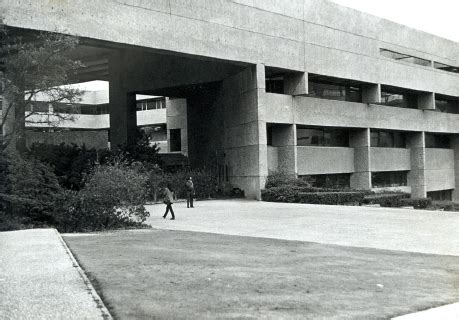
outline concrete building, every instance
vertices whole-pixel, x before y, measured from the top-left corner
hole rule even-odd
[[[377,188],[404,188],[416,197],[459,198],[459,44],[322,0],[259,1],[247,0],[192,1],[176,0],[147,1],[143,0],[14,1],[0,0],[0,11],[6,25],[19,32],[49,31],[76,35],[82,40],[77,55],[87,67],[80,70],[77,81],[106,80],[110,82],[109,108],[110,116],[110,137],[112,144],[131,142],[137,125],[135,94],[179,97],[187,100],[167,114],[167,135],[174,148],[185,149],[193,166],[217,165],[224,179],[245,191],[247,197],[259,198],[270,170],[298,176],[311,176],[317,184],[335,184],[364,189]]]

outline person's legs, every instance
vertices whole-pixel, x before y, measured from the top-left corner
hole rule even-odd
[[[193,204],[193,192],[190,192],[190,197],[189,195],[190,199],[190,207],[193,208],[194,207]]]
[[[172,208],[172,204],[170,204],[167,206],[171,209],[170,210],[172,216],[171,220],[175,220],[175,217],[174,212]]]
[[[166,218],[167,215],[170,209],[171,209],[170,204],[167,204],[166,207],[166,211],[164,215],[163,214],[163,218]]]
[[[187,193],[187,208],[191,207],[190,206],[190,196],[191,194],[188,190]],[[191,199],[191,206],[193,206],[192,201]]]

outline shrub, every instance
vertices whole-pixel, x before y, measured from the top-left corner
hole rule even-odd
[[[55,205],[59,200],[63,191],[59,185],[56,177],[49,167],[37,160],[31,159],[23,159],[18,153],[7,153],[1,152],[0,169],[0,221],[2,225],[0,229],[18,229],[33,226],[51,226],[55,224]]]
[[[402,206],[412,206],[416,209],[424,209],[430,207],[432,204],[432,200],[429,198],[409,198],[407,199],[401,199],[401,202]]]
[[[285,174],[279,173],[275,173],[268,176],[267,181],[265,187],[267,189],[275,187],[288,186],[305,187],[303,188],[311,187],[311,186],[310,182],[306,179],[302,178],[296,178]]]
[[[410,197],[410,195],[405,193],[382,193],[380,194],[374,194],[365,196],[363,203],[368,204],[380,204],[380,206],[385,207],[399,207],[403,206],[403,204],[402,200]]]
[[[309,193],[299,193],[299,202],[302,203],[316,204],[337,205],[342,205],[351,203],[354,204],[358,204],[362,202],[364,198],[364,193],[356,191],[354,192],[331,192]]]
[[[146,190],[147,177],[141,174],[130,166],[119,164],[113,165],[104,165],[96,167],[93,173],[89,178],[84,188],[77,192],[71,191],[66,192],[61,203],[69,203],[56,218],[59,230],[64,232],[87,231],[93,231],[134,226],[141,226],[149,215],[144,206],[146,201]]]

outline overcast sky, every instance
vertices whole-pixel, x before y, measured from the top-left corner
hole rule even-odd
[[[459,42],[459,0],[332,0],[333,2],[362,11],[420,30]]]

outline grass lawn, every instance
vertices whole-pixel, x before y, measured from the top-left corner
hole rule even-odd
[[[158,230],[139,230],[83,235],[65,235],[65,240],[101,295],[108,308],[117,319],[184,319],[227,318],[250,319],[321,319],[382,319],[459,301],[459,257],[431,255],[372,249],[344,247],[312,243],[189,232]]]

